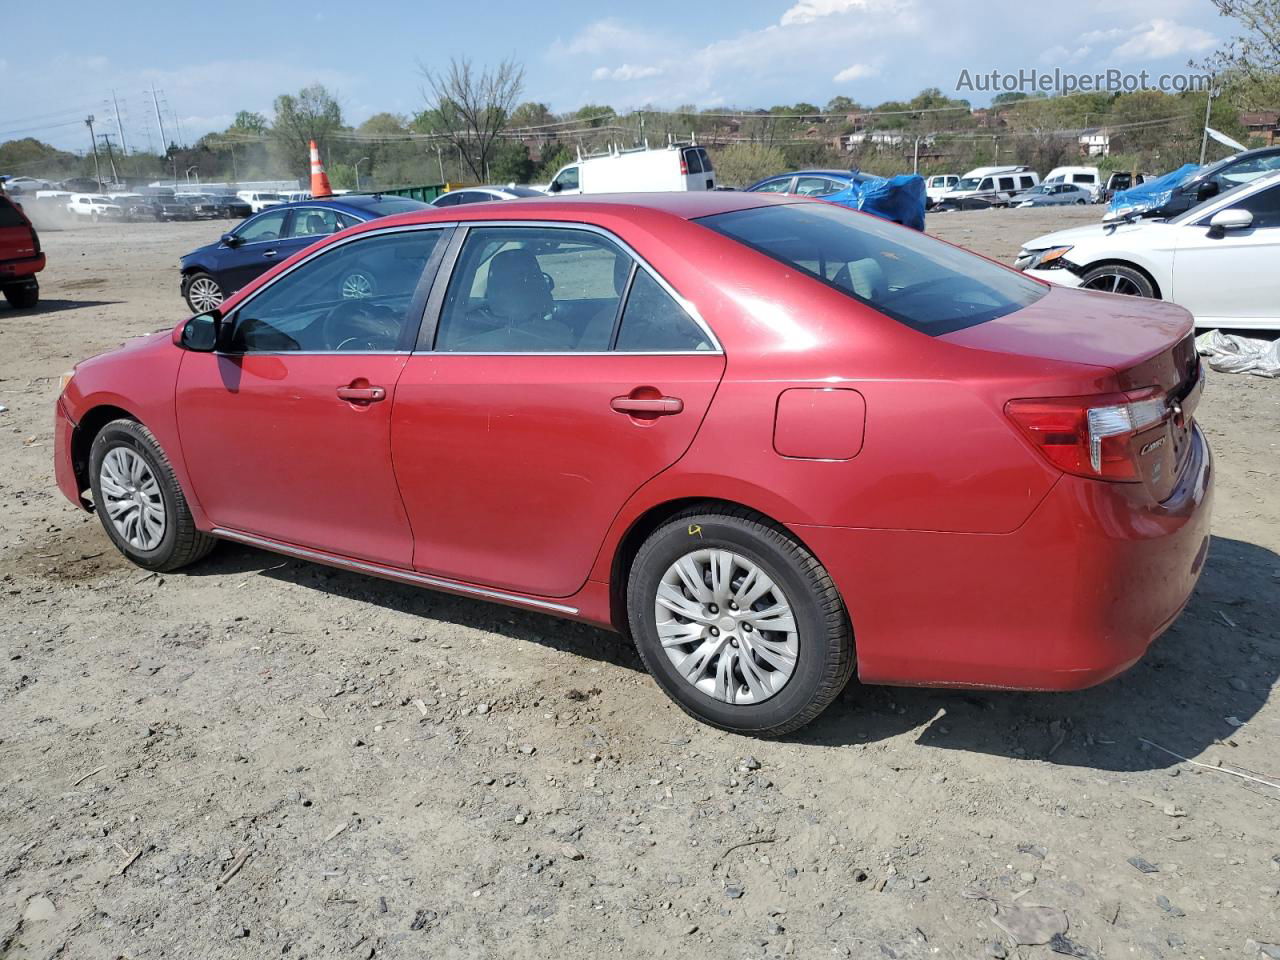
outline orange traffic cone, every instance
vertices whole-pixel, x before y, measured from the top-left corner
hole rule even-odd
[[[313,198],[327,197],[332,195],[332,189],[320,157],[316,142],[312,139],[309,144],[311,173],[310,178],[310,191]]]

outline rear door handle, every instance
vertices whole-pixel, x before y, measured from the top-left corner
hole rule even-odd
[[[336,393],[339,399],[355,403],[370,403],[382,401],[387,397],[385,388],[378,386],[359,387],[349,386],[338,387]]]
[[[614,411],[631,414],[664,415],[671,415],[681,413],[683,409],[683,403],[681,399],[673,397],[647,398],[636,398],[628,396],[614,397],[611,402],[611,407]]]

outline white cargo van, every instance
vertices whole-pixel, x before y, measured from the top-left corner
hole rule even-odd
[[[929,203],[937,202],[947,192],[956,188],[960,179],[959,175],[948,174],[944,175],[934,175],[926,178],[926,196]]]
[[[1074,185],[1089,191],[1095,201],[1099,199],[1102,187],[1102,182],[1098,166],[1063,166],[1053,169],[1045,178],[1043,183],[1062,183]]]
[[[659,149],[639,148],[632,150],[612,150],[605,154],[583,157],[559,170],[546,189],[547,194],[558,196],[588,193],[690,191],[711,190],[715,188],[715,177],[711,160],[704,147],[694,145],[675,144]]]
[[[259,213],[270,206],[278,205],[285,202],[284,198],[279,193],[247,190],[237,192],[236,196],[240,199],[249,204],[253,214]]]
[[[941,201],[970,201],[983,202],[996,206],[1006,205],[1013,195],[1030,190],[1040,182],[1038,175],[1027,166],[988,166],[973,169],[964,175],[956,186],[942,195]]]

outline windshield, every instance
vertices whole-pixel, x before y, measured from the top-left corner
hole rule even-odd
[[[981,182],[981,178],[971,177],[967,177],[960,180],[955,189],[960,190],[977,190]]]
[[[352,204],[358,206],[379,216],[387,216],[424,210],[431,209],[431,205],[411,198],[395,196],[375,196],[368,202],[357,203],[352,199]]]
[[[829,204],[771,205],[704,217],[694,221],[803,272],[917,331],[936,336],[969,327],[1021,310],[1045,296],[1045,288],[1027,277],[926,235]]]
[[[273,193],[261,193],[256,196],[259,201],[277,201],[282,200],[281,195]]]

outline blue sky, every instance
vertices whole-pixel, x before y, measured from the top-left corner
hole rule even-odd
[[[681,105],[744,107],[806,101],[822,105],[839,93],[868,104],[910,96],[930,85],[952,94],[961,71],[1040,69],[1185,72],[1188,59],[1203,57],[1232,31],[1207,0],[1078,0],[1070,4],[987,5],[969,0],[744,0],[692,3],[688,0],[496,2],[443,7],[405,0],[366,3],[296,0],[286,5],[231,0],[217,5],[133,0],[120,28],[101,23],[101,5],[77,1],[58,4],[57,23],[99,26],[76,28],[23,27],[14,41],[0,45],[0,141],[31,135],[71,150],[87,148],[86,113],[98,116],[98,132],[114,131],[110,93],[120,98],[126,138],[142,148],[159,141],[148,89],[159,88],[167,127],[180,123],[187,140],[226,126],[240,108],[270,113],[273,97],[318,80],[337,94],[351,123],[383,110],[409,114],[423,107],[419,64],[444,65],[451,55],[468,55],[481,64],[514,55],[526,68],[525,96],[563,112],[590,101],[625,108]]]

